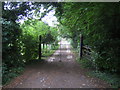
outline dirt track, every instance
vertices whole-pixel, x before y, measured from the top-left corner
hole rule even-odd
[[[8,85],[5,87],[14,88],[107,88],[110,86],[107,84],[103,81],[99,79],[94,77],[90,77],[85,74],[85,73],[89,71],[89,70],[81,68],[80,69],[80,65],[77,63],[76,63],[74,54],[72,53],[70,49],[70,45],[63,45],[61,48],[61,50],[57,50],[52,57],[48,58],[46,61],[46,63],[41,64],[39,63],[31,65],[28,66],[25,71],[22,75],[16,78]]]

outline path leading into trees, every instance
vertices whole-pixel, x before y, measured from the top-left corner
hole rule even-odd
[[[67,43],[68,44],[61,45],[61,49],[57,50],[54,54],[54,55],[50,57],[45,61],[47,62],[42,64],[40,63],[39,63],[27,66],[27,67],[24,73],[20,76],[15,79],[7,86],[5,87],[18,88],[105,88],[110,86],[103,81],[97,78],[86,75],[86,71],[87,73],[89,70],[81,68],[79,64],[75,61],[75,57],[74,53],[71,52],[70,48],[71,48],[69,44]]]

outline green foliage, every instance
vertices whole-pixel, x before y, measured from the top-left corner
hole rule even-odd
[[[59,13],[58,12],[58,16],[60,14],[60,18],[61,17],[60,21],[62,26],[59,27],[64,27],[68,29],[60,28],[60,30],[62,34],[64,30],[64,36],[72,39],[72,43],[73,47],[77,48],[80,42],[80,34],[83,34],[84,43],[86,46],[86,44],[90,46],[91,47],[93,51],[97,53],[97,56],[91,56],[94,58],[94,62],[96,66],[99,70],[103,71],[107,70],[111,72],[119,73],[120,71],[119,65],[120,63],[119,58],[120,60],[120,50],[119,52],[120,46],[120,22],[119,24],[120,19],[119,14],[120,16],[120,4],[118,3],[78,3],[74,3],[69,2],[65,3],[61,3],[61,8],[63,13]],[[57,13],[59,10],[59,9],[55,9],[58,10]]]
[[[0,22],[2,25],[2,64],[2,84],[5,84],[13,78],[17,76],[19,73],[23,71],[24,65],[30,61],[30,60],[35,59],[38,57],[38,43],[39,45],[38,36],[41,35],[42,35],[42,37],[47,36],[47,40],[48,39],[50,35],[51,38],[49,40],[53,41],[52,42],[44,41],[47,43],[52,43],[55,41],[57,41],[57,33],[54,37],[53,33],[54,33],[58,30],[55,28],[51,28],[50,30],[50,27],[42,22],[41,19],[41,18],[45,16],[47,12],[48,12],[53,9],[52,8],[48,8],[52,5],[48,3],[44,3],[26,2],[2,2],[2,19],[1,17]],[[23,25],[19,25],[21,24],[17,22],[24,19],[28,18],[27,19],[29,20],[25,21]],[[32,16],[38,16],[40,17],[39,20],[31,19],[29,19],[34,17]],[[41,6],[45,10],[44,12],[40,12]],[[36,12],[31,12],[31,11],[35,11]],[[49,35],[48,33],[49,31]]]
[[[107,72],[93,71],[94,72],[89,72],[90,77],[91,76],[94,76],[99,78],[105,81],[111,85],[113,89],[114,88],[119,88],[120,86],[120,79],[118,75],[109,73]]]
[[[24,68],[21,66],[14,68],[16,67],[8,67],[8,62],[7,64],[3,63],[2,64],[2,78],[3,76],[2,83],[3,85],[6,84],[12,80],[10,79],[14,79],[13,78],[18,76],[19,75],[23,72]]]
[[[120,72],[120,68],[119,67],[120,63],[119,59],[120,59],[120,27],[120,16],[119,18],[120,12],[120,4],[118,3],[70,3],[43,3],[39,3],[31,2],[32,7],[30,7],[30,2],[8,2],[5,4],[3,1],[2,6],[2,18],[0,21],[1,24],[2,22],[2,43],[3,49],[2,47],[3,55],[3,84],[10,80],[10,78],[14,77],[17,75],[14,73],[18,73],[17,71],[22,71],[22,69],[21,69],[24,65],[26,63],[33,59],[36,59],[38,56],[38,38],[40,34],[42,37],[42,43],[45,44],[56,44],[58,41],[58,34],[59,36],[57,29],[53,27],[50,27],[41,21],[40,21],[43,16],[52,9],[48,8],[55,6],[56,8],[56,13],[57,11],[56,17],[57,15],[61,24],[61,25],[57,26],[59,27],[59,32],[61,32],[61,36],[72,39],[72,44],[74,48],[79,48],[80,36],[80,34],[83,34],[84,38],[84,44],[88,44],[97,55],[92,55],[93,59],[92,64],[90,65],[95,65],[98,69],[102,71],[106,71],[118,73]],[[15,22],[20,20],[20,15],[22,18],[27,16],[28,20],[25,21],[21,26],[17,23]],[[41,18],[39,20],[33,19],[29,19],[34,17],[34,15],[38,16]],[[40,13],[40,11],[41,5],[42,5],[45,11],[44,13]],[[11,6],[9,8],[6,6],[8,8],[4,9],[6,4]],[[88,64],[91,63],[91,62],[85,61],[83,62]],[[31,13],[32,10],[35,10],[35,12]]]
[[[50,50],[46,52],[45,50],[42,54],[45,58],[46,57],[51,56],[56,50]]]
[[[92,66],[92,62],[90,60],[84,59],[76,58],[77,62],[82,66],[80,67],[86,68],[90,68],[91,69],[95,67]]]
[[[18,2],[14,3],[9,3],[11,2],[4,3],[3,1],[2,6],[2,17],[0,21],[2,22],[0,22],[2,25],[2,79],[3,77],[2,82],[2,84],[4,84],[9,81],[12,80],[10,79],[16,76],[18,72],[15,72],[18,70],[14,70],[14,68],[18,69],[20,71],[19,67],[23,67],[24,65],[24,63],[20,52],[21,48],[21,42],[20,38],[22,31],[21,33],[22,29],[21,31],[19,24],[16,23],[16,19],[18,18],[18,15],[23,14],[25,15],[24,10],[22,11],[20,10],[15,10],[19,8],[15,7],[17,6]],[[12,6],[8,8],[8,7],[5,8],[6,3],[7,5],[11,5]],[[22,7],[20,5],[19,9]]]
[[[44,23],[38,20],[32,19],[31,19],[26,21],[21,25],[22,33],[21,40],[23,44],[22,46],[22,50],[21,51],[25,61],[26,63],[28,60],[37,59],[38,57],[38,49],[39,40],[38,38],[40,34],[42,37],[42,43],[47,44],[49,44],[54,42],[58,39],[56,39],[57,36],[53,34],[57,32],[56,29],[55,29],[51,27],[50,27]]]
[[[87,75],[94,77],[100,78],[100,79],[105,81],[110,84],[112,88],[119,88],[120,86],[120,80],[119,75],[115,74],[116,73],[111,73],[108,71],[103,72],[96,69],[94,68],[96,68],[93,64],[93,62],[87,59],[81,59],[80,61],[80,58],[78,58],[76,59],[79,64],[80,64],[82,68],[86,68],[91,69],[94,71],[87,72]]]
[[[4,20],[2,24],[2,29],[3,31],[2,38],[3,36],[2,40],[3,44],[2,42],[3,46],[3,49],[2,47],[3,50],[2,49],[3,54],[3,62],[8,62],[12,65],[14,66],[15,63],[18,64],[16,63],[18,61],[22,60],[19,58],[20,56],[19,50],[21,49],[19,45],[20,41],[19,40],[19,35],[21,34],[21,30],[20,29],[18,24],[17,26],[17,24],[13,22],[7,21]],[[15,52],[15,53],[14,55],[11,51]],[[15,60],[17,61],[15,62],[12,62]],[[9,53],[9,57],[8,55]],[[11,57],[12,56],[14,57]]]
[[[2,71],[3,71],[2,75],[3,81],[2,79],[2,84],[4,84],[9,81],[14,77],[16,77],[18,72],[14,72],[16,71],[12,69],[15,68],[18,70],[17,68],[19,67],[23,67],[24,65],[23,59],[22,59],[20,51],[21,49],[20,44],[20,40],[19,38],[21,34],[21,28],[20,30],[19,25],[11,21],[6,21],[4,18],[2,21],[2,31],[3,29],[2,36],[2,47],[3,45],[2,50]],[[3,65],[4,64],[6,65]]]

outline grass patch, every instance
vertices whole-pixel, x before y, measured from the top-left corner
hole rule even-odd
[[[92,65],[91,61],[90,61],[86,59],[82,59],[78,58],[76,59],[77,63],[79,63],[80,64],[82,68],[88,68],[93,69],[94,67]]]
[[[107,83],[111,85],[112,88],[120,88],[120,76],[119,75],[107,72],[101,72],[95,69],[95,68],[91,61],[86,59],[81,59],[80,61],[80,58],[76,58],[76,61],[80,64],[82,68],[88,68],[93,70],[87,73],[89,76],[96,77],[107,82]]]
[[[42,58],[45,57],[47,57],[53,55],[53,54],[59,47],[59,45],[52,47],[52,49],[44,50],[42,52]]]
[[[90,76],[94,76],[101,79],[102,80],[106,81],[108,83],[113,87],[111,88],[120,88],[120,77],[118,75],[105,72],[96,71],[93,71],[88,73]]]
[[[47,57],[52,55],[56,50],[48,50],[50,51],[43,52],[42,55],[43,57]]]
[[[31,61],[27,62],[28,65],[33,64],[41,63],[41,64],[45,62],[45,61],[48,57],[53,55],[53,54],[58,48],[59,46],[60,45],[56,46],[52,49],[46,49],[42,50],[42,56],[40,61],[37,56],[37,59],[29,60]]]

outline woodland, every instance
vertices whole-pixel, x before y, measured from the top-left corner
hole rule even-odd
[[[70,39],[72,47],[76,50],[77,54],[79,52],[80,36],[81,33],[83,36],[83,41],[84,45],[86,45],[91,48],[92,52],[93,50],[95,52],[91,54],[92,59],[90,60],[81,59],[79,62],[90,64],[96,71],[99,71],[103,73],[105,72],[116,76],[115,81],[118,85],[116,86],[119,87],[120,81],[119,77],[120,73],[120,3],[116,2],[117,3],[109,2],[110,3],[103,2],[99,3],[93,2],[85,2],[87,3],[81,2],[2,2],[2,16],[0,20],[0,22],[2,25],[2,79],[3,77],[2,83],[3,85],[10,81],[13,78],[17,76],[23,71],[24,71],[24,67],[31,62],[35,60],[42,61],[38,59],[38,55],[39,35],[41,35],[42,39],[42,53],[44,56],[48,56],[52,54],[56,50],[57,50],[59,46],[58,43],[60,41],[60,37],[68,39]],[[54,26],[50,26],[46,23],[42,21],[42,18],[50,12],[52,10],[56,11],[54,16],[56,16],[59,23]],[[24,21],[23,23],[19,23],[22,18]],[[40,11],[41,8],[43,8],[43,12]]]

